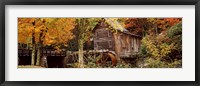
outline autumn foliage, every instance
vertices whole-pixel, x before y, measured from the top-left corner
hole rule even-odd
[[[38,43],[40,38],[42,40],[42,44],[45,46],[48,45],[52,45],[67,44],[68,41],[73,38],[73,33],[71,33],[71,31],[74,27],[75,23],[75,19],[71,18],[19,18],[18,21],[18,41],[19,43],[23,43],[28,44],[26,43],[31,43],[32,33],[35,33],[35,35],[34,35],[36,43]],[[39,35],[42,34],[41,36]]]
[[[182,19],[180,18],[126,18],[125,21],[125,27],[133,33],[143,36],[141,43],[142,41],[141,49],[140,47],[142,57],[140,58],[145,58],[146,60],[146,67],[172,67],[168,64],[173,64],[174,62],[178,62],[176,66],[172,66],[175,67],[177,67],[177,65],[181,66],[182,56]],[[151,66],[156,64],[154,64],[154,63],[154,61],[158,63],[157,66]],[[152,59],[151,60],[151,61],[148,60]]]

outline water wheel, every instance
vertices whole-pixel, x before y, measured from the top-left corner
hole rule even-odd
[[[117,58],[115,54],[115,53],[110,52],[108,51],[109,52],[104,52],[100,53],[100,57],[99,61],[98,59],[96,63],[103,66],[108,66],[106,67],[111,66],[116,66],[117,62]]]

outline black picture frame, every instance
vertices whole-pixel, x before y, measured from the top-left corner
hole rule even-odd
[[[33,85],[40,86],[49,86],[47,85],[54,86],[95,86],[93,85],[100,86],[112,86],[110,85],[117,86],[199,86],[199,64],[200,61],[199,56],[199,49],[200,49],[199,45],[200,31],[199,32],[200,26],[200,0],[2,0],[1,2],[0,0],[1,5],[0,6],[0,27],[0,54],[0,84],[3,86],[35,86]],[[74,81],[76,82],[70,81],[21,81],[5,81],[5,38],[5,15],[5,6],[7,5],[195,5],[195,54],[195,81],[146,81],[91,81],[93,82],[85,81]]]

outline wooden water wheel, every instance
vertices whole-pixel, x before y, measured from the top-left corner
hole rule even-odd
[[[107,51],[108,52],[104,52],[100,53],[100,57],[99,61],[98,59],[96,63],[101,65],[104,66],[116,66],[117,62],[117,58],[115,54],[116,53],[114,53]]]

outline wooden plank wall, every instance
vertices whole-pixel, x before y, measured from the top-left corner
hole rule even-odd
[[[112,32],[103,28],[100,28],[95,30],[94,43],[94,49],[97,50],[101,50],[105,49],[114,50],[114,45],[113,40],[114,42],[113,33]]]
[[[131,55],[135,54],[139,52],[140,44],[140,38],[126,34],[122,33],[119,33],[114,35],[115,42],[114,42],[116,46],[115,47],[115,51],[119,56],[120,57],[129,57]]]

